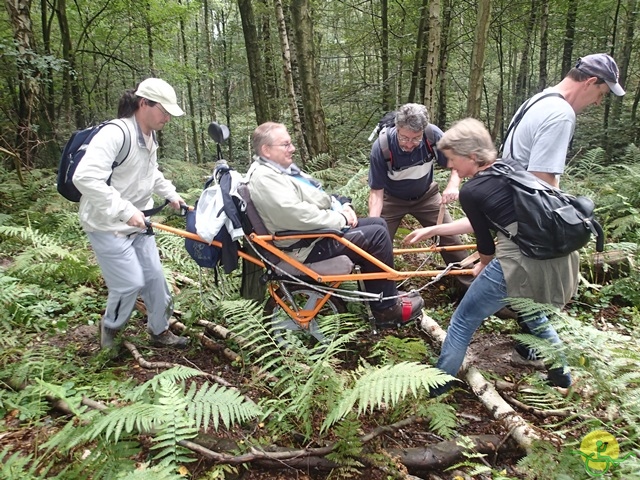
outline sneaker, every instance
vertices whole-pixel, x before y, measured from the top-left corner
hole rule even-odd
[[[150,334],[151,340],[151,344],[155,346],[162,347],[186,348],[189,342],[189,338],[177,336],[172,333],[170,329],[167,329],[166,331],[158,335]]]
[[[536,369],[540,370],[544,370],[545,366],[543,361],[537,358],[537,357],[533,351],[527,349],[529,353],[521,353],[521,349],[515,347],[512,352],[510,363],[514,365],[530,367]]]
[[[377,328],[394,328],[406,325],[412,321],[418,319],[422,314],[422,309],[424,306],[424,301],[419,294],[415,293],[407,296],[400,297],[395,305],[384,310],[380,311],[372,311]]]
[[[572,382],[571,376],[567,368],[566,373],[564,367],[560,367],[558,368],[552,368],[548,370],[547,379],[547,383],[553,386],[565,388],[571,387]]]
[[[100,321],[100,345],[101,349],[108,349],[113,348],[115,341],[115,337],[119,331],[116,329],[112,329],[105,326],[102,318]]]

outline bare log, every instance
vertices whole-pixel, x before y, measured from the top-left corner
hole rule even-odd
[[[533,440],[540,439],[538,432],[510,406],[504,400],[490,383],[486,381],[479,371],[474,367],[470,367],[466,361],[462,365],[460,372],[465,373],[467,382],[483,404],[496,420],[500,421],[511,433],[514,440],[529,454]],[[446,336],[446,332],[431,318],[424,314],[421,323],[422,329],[442,344]]]

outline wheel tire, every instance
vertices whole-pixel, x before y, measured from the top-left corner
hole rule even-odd
[[[289,346],[297,342],[301,342],[307,346],[312,346],[317,343],[326,343],[330,340],[321,332],[320,325],[323,316],[334,315],[347,312],[346,306],[343,300],[332,295],[317,315],[310,321],[308,329],[303,328],[288,315],[273,298],[269,298],[265,306],[266,319],[276,340],[280,345]],[[325,295],[306,286],[289,286],[289,290],[298,308],[303,309],[312,302],[316,301]],[[279,288],[277,292],[281,298],[286,299]]]

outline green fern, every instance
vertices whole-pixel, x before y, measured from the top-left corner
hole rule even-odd
[[[184,386],[177,384],[202,373],[194,369],[178,366],[163,372],[133,391],[129,398],[136,403],[109,410],[106,414],[95,421],[86,433],[86,440],[93,440],[99,436],[104,436],[105,440],[119,441],[123,434],[131,435],[135,432],[156,432],[153,449],[160,451],[156,454],[155,459],[169,459],[175,463],[188,461],[187,451],[178,445],[180,441],[194,438],[198,432],[198,425],[208,425],[211,417],[216,428],[220,419],[228,428],[235,424],[258,416],[261,412],[255,404],[239,394],[224,387],[209,388],[208,386],[202,387],[200,392],[193,384],[185,395]]]
[[[215,384],[209,385],[205,384],[198,389],[194,381],[185,397],[188,416],[195,421],[196,428],[208,429],[210,420],[213,419],[214,430],[218,430],[220,419],[226,428],[231,428],[233,424],[244,422],[256,417],[261,413],[259,408],[246,400],[238,391],[221,387]]]
[[[380,367],[366,369],[357,371],[356,375],[360,374],[352,388],[345,390],[336,406],[328,415],[322,426],[322,431],[326,429],[349,413],[357,402],[359,415],[368,410],[372,412],[375,407],[380,407],[384,405],[393,406],[397,404],[409,394],[416,398],[420,390],[428,391],[433,388],[444,384],[454,378],[438,369],[414,362],[402,362],[396,365],[384,365]]]
[[[452,438],[456,433],[455,428],[459,425],[458,413],[454,407],[454,406],[440,402],[433,403],[426,403],[424,409],[424,413],[420,410],[420,414],[429,418],[429,426],[436,434],[445,438]]]
[[[64,478],[65,472],[60,473],[54,477],[49,477],[48,473],[52,466],[52,462],[46,465],[40,465],[34,459],[32,455],[23,455],[19,452],[15,452],[9,456],[10,451],[6,449],[0,452],[0,480],[38,480],[46,478]]]

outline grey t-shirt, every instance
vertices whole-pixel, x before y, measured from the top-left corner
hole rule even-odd
[[[532,105],[520,122],[505,140],[502,158],[507,159],[512,158],[517,160],[529,171],[549,173],[557,175],[564,173],[567,151],[575,129],[576,115],[569,103],[561,97],[551,96],[544,98],[534,104],[535,100],[541,96],[554,91],[551,87],[533,96],[528,105]],[[515,118],[522,107],[516,113]]]

